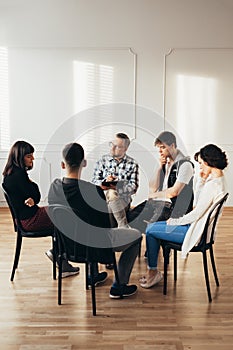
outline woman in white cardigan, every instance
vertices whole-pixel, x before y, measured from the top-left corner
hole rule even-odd
[[[176,219],[171,218],[167,221],[155,222],[148,225],[146,231],[146,240],[148,264],[147,273],[140,280],[141,287],[146,288],[150,288],[159,282],[163,277],[162,273],[157,268],[157,263],[160,246],[160,239],[167,240],[178,243],[182,243],[182,248],[181,255],[184,259],[188,253],[198,242],[202,233],[207,216],[214,203],[224,196],[226,193],[225,179],[224,178],[223,170],[228,164],[227,158],[225,152],[215,145],[209,144],[202,148],[194,156],[195,160],[199,162],[200,168],[200,179],[198,188],[195,195],[196,197],[196,205],[192,211],[180,218]]]

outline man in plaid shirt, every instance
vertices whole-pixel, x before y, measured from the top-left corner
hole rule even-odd
[[[101,188],[105,190],[106,199],[108,204],[109,212],[112,213],[115,219],[112,223],[114,227],[115,225],[114,221],[116,220],[118,227],[128,227],[128,221],[127,223],[126,213],[129,209],[132,200],[131,196],[136,193],[138,188],[139,168],[138,163],[131,157],[126,154],[126,152],[130,144],[129,137],[123,133],[117,133],[115,136],[115,140],[109,143],[111,149],[109,154],[103,156],[96,164],[92,181],[95,184],[101,186]]]

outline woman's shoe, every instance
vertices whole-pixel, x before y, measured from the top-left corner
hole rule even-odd
[[[147,279],[146,276],[142,276],[139,280],[140,283],[146,283]]]
[[[149,279],[144,283],[140,283],[140,286],[147,289],[148,288],[150,288],[161,281],[163,277],[162,273],[159,271],[157,271],[157,274],[151,278]]]

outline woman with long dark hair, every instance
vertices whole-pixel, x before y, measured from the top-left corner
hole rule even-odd
[[[8,157],[7,162],[3,171],[3,186],[9,196],[13,206],[17,212],[23,228],[27,231],[42,231],[44,230],[53,232],[53,224],[47,214],[46,207],[42,207],[38,206],[41,196],[38,185],[30,179],[27,172],[33,168],[34,154],[34,147],[26,141],[16,141],[11,148]],[[79,268],[71,266],[66,260],[64,263],[62,276],[65,277],[79,273]],[[53,253],[50,249],[46,254],[52,261],[53,257]]]
[[[194,159],[200,164],[200,178],[198,191],[196,191],[196,205],[192,211],[180,218],[173,219],[172,217],[166,221],[155,222],[148,225],[146,231],[146,242],[148,257],[148,266],[146,275],[140,279],[140,285],[144,288],[150,288],[159,282],[163,277],[162,273],[157,268],[158,255],[160,247],[160,239],[171,241],[177,243],[182,243],[181,257],[185,258],[190,250],[198,243],[203,230],[206,219],[208,215],[209,211],[213,204],[223,197],[226,193],[226,188],[223,170],[227,167],[228,163],[226,155],[218,146],[212,144],[208,144],[195,154]]]

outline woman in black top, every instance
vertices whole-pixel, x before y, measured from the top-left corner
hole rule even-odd
[[[34,147],[25,141],[17,141],[11,148],[5,168],[3,172],[4,179],[3,180],[3,187],[7,192],[16,211],[21,221],[23,227],[26,231],[53,230],[53,225],[48,216],[45,207],[39,207],[38,204],[41,198],[40,192],[37,184],[29,179],[27,171],[33,169],[34,151]]]
[[[46,207],[39,207],[38,204],[41,198],[41,195],[37,184],[31,180],[29,178],[27,171],[33,169],[34,154],[34,147],[26,141],[18,141],[11,147],[7,162],[3,172],[4,179],[3,180],[3,186],[9,196],[13,206],[17,212],[23,228],[27,231],[42,231],[44,230],[53,232],[53,224],[47,214]],[[62,276],[65,277],[79,273],[79,267],[74,267],[67,262],[69,261],[64,261]],[[53,261],[53,253],[50,249],[46,254]]]

